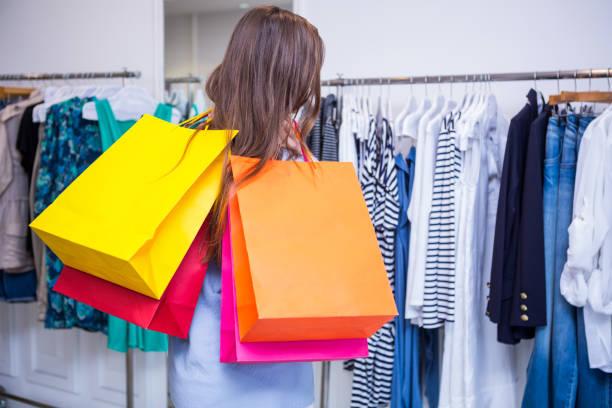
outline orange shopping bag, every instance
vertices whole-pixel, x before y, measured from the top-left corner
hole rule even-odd
[[[229,200],[232,223],[232,246],[236,248],[244,247],[246,251],[236,251],[233,256],[240,338],[242,342],[346,339],[369,337],[397,314],[396,307],[378,244],[354,169],[351,163],[327,162],[312,163],[280,161],[269,161],[260,173],[239,185],[236,194]],[[231,163],[234,179],[239,180],[258,160],[232,156]]]

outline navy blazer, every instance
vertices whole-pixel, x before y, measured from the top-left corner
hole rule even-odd
[[[535,337],[535,326],[546,325],[546,295],[544,265],[542,171],[545,136],[549,113],[547,108],[538,117],[537,94],[532,88],[527,95],[528,102],[512,120],[510,124],[503,167],[495,231],[492,266],[489,285],[490,291],[487,312],[490,320],[498,324],[498,342],[516,344],[522,339]]]

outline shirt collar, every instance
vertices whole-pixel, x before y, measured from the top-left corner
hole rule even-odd
[[[410,172],[409,171],[408,164],[406,160],[401,153],[397,153],[395,157],[395,164],[398,169],[406,173]]]

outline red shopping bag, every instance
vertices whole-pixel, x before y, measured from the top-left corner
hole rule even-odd
[[[154,299],[67,266],[64,267],[53,289],[64,295],[91,306],[99,310],[137,325],[144,328],[168,334],[172,336],[183,338],[187,337],[207,267],[202,261],[203,257],[206,252],[206,243],[205,234],[207,224],[203,224],[189,249],[162,296],[159,300]]]
[[[232,257],[232,247],[230,235],[230,228],[241,228],[238,220],[231,220],[228,213],[228,220],[222,243],[222,295],[221,318],[220,361],[226,363],[250,363],[343,360],[355,358],[367,357],[368,353],[367,339],[310,340],[300,341],[272,342],[241,342],[238,335],[238,323]],[[238,252],[242,248],[236,248]]]

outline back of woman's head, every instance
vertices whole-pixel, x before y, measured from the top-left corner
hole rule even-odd
[[[214,105],[211,127],[218,129],[238,129],[238,133],[231,145],[232,154],[262,159],[246,178],[253,176],[263,167],[268,160],[277,158],[294,131],[291,122],[300,110],[298,126],[306,135],[312,127],[319,111],[320,89],[320,73],[324,53],[323,44],[316,28],[301,16],[274,6],[253,8],[243,16],[235,28],[223,60],[210,76],[206,84],[206,90]],[[217,254],[223,228],[228,196],[232,183],[231,175],[226,167],[222,191],[213,211],[211,243]]]

